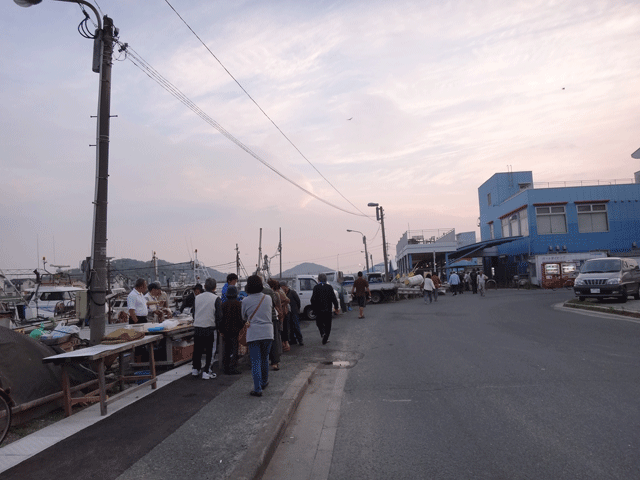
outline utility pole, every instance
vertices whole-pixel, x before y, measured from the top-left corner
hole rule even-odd
[[[107,247],[107,216],[110,116],[111,78],[114,31],[114,27],[112,19],[105,15],[103,19],[103,28],[95,31],[99,37],[101,54],[97,133],[96,182],[94,208],[94,219],[92,241],[92,254],[91,277],[89,288],[90,330],[90,343],[94,345],[100,343],[105,333],[106,317],[105,304],[107,285],[107,271],[106,267]]]
[[[366,265],[367,273],[369,270],[369,259],[367,251],[366,236],[363,235],[363,242],[365,251],[365,255]]]
[[[279,278],[282,279],[282,245],[281,236],[282,238],[281,231],[281,226],[279,229],[279,243],[278,248],[280,264],[280,269]]]
[[[236,246],[236,273],[239,278],[240,276],[240,263],[239,248],[237,243]]]
[[[383,207],[376,203],[370,202],[372,203],[367,203],[369,207],[376,207],[376,219],[381,222],[382,235],[383,247],[384,265],[385,277],[385,281],[388,281],[389,267],[388,263],[387,250],[385,231],[384,222],[384,212]]]
[[[262,263],[262,249],[261,245],[262,241],[262,228],[260,228],[259,247],[259,258],[257,266],[256,273],[257,274],[260,272]]]
[[[158,269],[156,252],[154,251],[153,250],[152,261],[154,271],[155,281],[156,282],[158,282]]]
[[[383,207],[379,205],[380,218],[382,230],[383,250],[384,259],[385,265],[385,281],[389,281],[389,267],[387,253],[387,249],[385,233],[384,218],[384,214]]]

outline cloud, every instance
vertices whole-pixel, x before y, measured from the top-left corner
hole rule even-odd
[[[278,2],[266,4],[193,2],[175,7],[270,118],[266,118],[169,8],[127,0],[103,7],[120,29],[120,38],[232,135],[286,176],[330,202],[357,213],[296,150],[295,146],[341,193],[366,214],[373,214],[366,204],[374,200],[386,208],[387,240],[393,245],[410,223],[413,229],[455,227],[457,231],[476,230],[477,187],[497,171],[533,169],[535,181],[632,177],[628,155],[638,147],[637,122],[640,94],[637,85],[640,45],[633,41],[640,25],[640,8],[636,2],[460,1],[429,3],[415,1],[318,3]],[[359,229],[372,239],[379,225],[370,219],[342,213],[301,192],[227,139],[119,54],[112,73],[112,116],[110,148],[109,255],[148,258],[152,249],[168,261],[184,261],[193,244],[210,265],[234,260],[236,242],[243,254],[253,259],[260,227],[264,227],[264,247],[273,250],[281,226],[288,260],[331,259],[343,251],[345,268],[362,262],[358,241],[345,229]],[[0,194],[0,211],[4,237],[0,266],[32,266],[36,236],[49,251],[56,236],[56,256],[69,255],[62,262],[75,264],[90,248],[95,165],[95,118],[98,78],[89,68],[92,43],[78,36],[75,27],[83,16],[75,6],[47,2],[30,9],[19,9],[9,1],[0,6],[5,55],[0,59],[0,149],[5,189]],[[275,129],[272,119],[295,147]]]

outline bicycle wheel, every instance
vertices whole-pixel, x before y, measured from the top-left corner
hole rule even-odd
[[[11,424],[11,418],[12,414],[11,409],[4,397],[0,395],[0,445],[6,437],[8,431]]]

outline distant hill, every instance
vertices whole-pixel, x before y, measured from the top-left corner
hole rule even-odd
[[[284,277],[291,277],[296,275],[309,274],[319,274],[317,273],[332,271],[332,269],[330,268],[313,263],[307,263],[303,263],[283,272],[282,275]]]
[[[110,262],[110,275],[112,279],[120,278],[128,280],[130,285],[138,278],[144,278],[153,281],[155,278],[155,273],[152,261],[142,261],[126,258],[114,259]],[[188,285],[194,282],[193,266],[191,262],[177,263],[177,264],[158,259],[158,274],[159,280],[162,285],[166,285],[167,281],[179,281],[182,277]],[[207,267],[208,274],[219,282],[225,282],[227,274]],[[73,269],[68,272],[73,276],[83,277],[83,273],[78,269]]]

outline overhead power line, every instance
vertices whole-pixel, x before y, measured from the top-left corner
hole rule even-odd
[[[271,118],[248,92],[217,57],[200,37],[179,13],[175,9],[168,0],[164,0],[178,17],[200,42],[210,54],[220,65],[246,95],[256,106],[262,113],[273,125],[278,131],[321,177],[344,199],[364,216],[368,216],[363,212],[339,191],[313,164]]]
[[[121,51],[126,52],[126,58],[176,98],[224,136],[282,178],[299,189],[325,204],[350,215],[361,216],[368,217],[363,212],[357,213],[345,209],[325,200],[309,190],[300,185],[285,175],[265,160],[225,129],[192,101],[174,85],[166,79],[151,66],[134,50],[128,44],[117,41]]]

